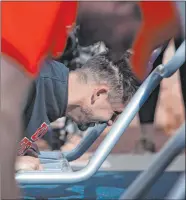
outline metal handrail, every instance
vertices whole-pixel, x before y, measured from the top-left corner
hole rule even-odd
[[[185,173],[184,171],[180,176],[178,180],[170,192],[165,199],[166,200],[185,200],[186,196],[186,182],[185,184],[186,180]]]
[[[87,133],[86,137],[84,137],[80,143],[72,150],[67,152],[63,152],[64,155],[68,161],[73,161],[81,157],[90,147],[96,140],[101,134],[107,126],[107,124],[99,124]]]
[[[90,130],[88,130],[87,134],[80,142],[75,148],[69,151],[61,153],[61,151],[41,151],[39,157],[42,160],[53,160],[60,159],[60,156],[63,154],[68,161],[73,161],[81,157],[90,147],[96,140],[101,134],[107,126],[107,124],[98,124],[100,125],[96,125],[94,128],[90,128]]]
[[[184,150],[186,146],[185,141],[185,124],[186,126],[185,122],[178,130],[174,135],[163,147],[161,151],[157,153],[153,161],[150,165],[146,171],[142,172],[121,197],[120,199],[122,200],[126,200],[131,199],[129,200],[139,199],[143,199],[144,196],[149,190],[155,182],[155,181],[159,179],[160,177],[164,172],[164,171],[168,166],[175,158],[178,155]]]

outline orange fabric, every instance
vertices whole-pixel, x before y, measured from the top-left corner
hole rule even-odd
[[[179,27],[178,25],[179,23],[176,10],[175,3],[170,1],[164,2],[149,2],[143,1],[145,2],[139,2],[139,3],[143,17],[143,22],[141,28],[138,33],[135,41],[133,45],[134,54],[131,58],[131,61],[133,69],[135,73],[140,80],[143,80],[146,74],[147,64],[149,60],[151,54],[155,48],[162,44],[167,40],[175,36],[178,31]]]
[[[57,28],[56,37],[56,42],[53,51],[53,56],[57,56],[62,53],[66,45],[67,39],[67,35],[68,29],[67,29],[70,25],[71,29],[72,29],[76,22],[77,10],[77,2],[69,1],[70,2],[65,2],[64,1],[62,10],[63,9],[62,13],[59,18],[59,28],[61,27],[62,30],[60,32]],[[65,27],[65,35],[64,40],[60,39],[62,38],[61,32],[62,33],[64,27]],[[61,25],[60,22],[63,22],[64,26],[62,27],[62,23]]]
[[[74,23],[76,19],[77,2],[67,2],[63,1],[57,2],[36,2],[32,1],[22,2],[9,2],[4,1],[1,2],[2,16],[2,53],[6,54],[13,58],[21,64],[27,72],[34,76],[38,74],[39,68],[39,63],[43,57],[49,54],[56,55],[64,50],[66,43],[67,37],[67,33],[66,26]]]

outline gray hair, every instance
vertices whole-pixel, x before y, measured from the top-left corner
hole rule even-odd
[[[137,79],[132,72],[130,67],[129,56],[130,52],[127,52],[119,59],[113,62],[110,58],[109,51],[106,51],[95,56],[86,62],[87,63],[82,66],[82,68],[75,70],[80,73],[79,74],[80,79],[86,82],[91,81],[93,81],[99,84],[106,84],[109,86],[110,90],[108,96],[109,94],[109,101],[114,102],[118,101],[123,103],[127,103],[131,98],[139,87],[139,83]]]

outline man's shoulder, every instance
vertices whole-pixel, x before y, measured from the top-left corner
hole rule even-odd
[[[69,71],[67,67],[63,64],[57,61],[51,59],[47,59],[42,63],[41,70],[39,76],[39,78],[48,78],[58,81],[63,82],[67,82],[68,78]]]

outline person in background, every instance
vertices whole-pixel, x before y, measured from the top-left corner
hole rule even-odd
[[[63,51],[66,44],[66,40],[68,32],[68,28],[73,26],[73,24],[76,20],[77,2],[66,2],[62,1],[58,2],[36,2],[32,1],[24,2],[13,2],[3,1],[1,4],[1,25],[2,30],[1,37],[1,95],[1,143],[0,147],[1,171],[1,198],[4,199],[20,199],[19,190],[16,186],[15,175],[15,161],[17,152],[18,144],[21,138],[22,130],[22,110],[24,102],[28,89],[40,70],[40,64],[47,56],[56,56]]]
[[[174,37],[176,38],[176,43],[177,49],[182,41],[180,38],[181,31],[180,30],[180,21],[176,9],[176,4],[169,2],[139,2],[141,3],[133,2],[115,2],[111,3],[99,2],[97,4],[93,4],[93,2],[85,2],[79,9],[78,17],[79,31],[79,43],[82,45],[90,45],[92,42],[103,41],[108,48],[112,51],[112,59],[117,58],[125,49],[133,49],[134,54],[132,57],[132,67],[139,79],[144,80],[144,74],[147,75],[146,68],[150,54],[155,48]],[[139,112],[141,128],[141,134],[140,145],[146,150],[152,152],[156,151],[155,145],[151,137],[150,130],[154,130],[153,126],[155,109],[158,97],[159,89],[159,85]],[[184,77],[184,65],[180,69],[181,84],[184,101],[185,103],[185,95],[184,88],[186,87],[186,83]],[[157,59],[153,66],[154,67],[161,63],[163,54],[161,54]],[[168,12],[164,13],[165,7]],[[94,21],[95,17],[97,19],[96,24]],[[162,37],[156,36],[157,34],[162,35]],[[110,11],[115,10],[115,13]],[[90,13],[90,7],[92,11]]]
[[[154,140],[156,130],[154,122],[158,99],[159,97],[160,89],[161,85],[159,84],[142,107],[139,112],[139,117],[141,129],[141,137],[140,141],[139,148],[152,153],[156,152],[156,146]],[[185,112],[186,114],[186,80],[185,76],[186,72],[186,63],[185,63],[180,67],[179,71],[181,87],[181,89],[183,100]],[[163,57],[165,50],[164,50],[155,62],[152,70],[159,65],[162,64]],[[181,38],[176,38],[174,41],[176,50],[178,49],[182,42]]]

